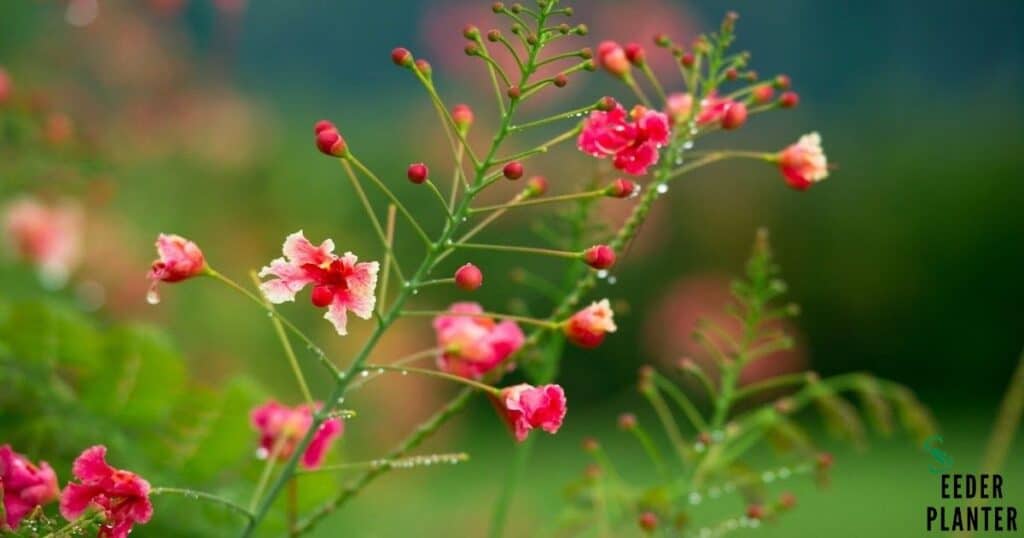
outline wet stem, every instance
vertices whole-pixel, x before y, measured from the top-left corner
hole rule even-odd
[[[314,415],[313,422],[261,500],[253,510],[254,516],[243,529],[242,536],[251,536],[262,521],[288,482],[294,476],[299,459],[309,445],[313,436],[335,407],[342,401],[347,388],[358,372],[363,369],[370,354],[383,335],[400,316],[402,308],[413,292],[427,277],[436,260],[451,249],[450,242],[454,237],[462,220],[469,215],[470,204],[477,193],[469,190],[455,209],[453,219],[447,221],[437,241],[430,244],[426,255],[416,271],[402,288],[386,312],[378,318],[378,325],[346,371],[338,375],[336,383],[323,408]],[[519,101],[513,99],[502,116],[501,125],[494,137],[487,155],[475,168],[475,183],[480,185],[489,168],[493,165],[496,153],[508,134],[512,119]],[[525,85],[535,68],[537,56],[543,45],[540,41],[537,46],[531,47],[528,60],[523,70],[520,85]],[[537,27],[541,29],[553,3],[549,3],[542,12]],[[357,160],[354,164],[364,172],[369,172]],[[301,533],[304,529],[300,526],[295,532]],[[423,230],[417,226],[418,233]],[[401,211],[402,206],[396,203]]]

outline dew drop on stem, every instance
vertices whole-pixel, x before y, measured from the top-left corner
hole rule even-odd
[[[159,304],[161,299],[159,294],[156,289],[150,289],[146,295],[146,300],[148,304],[154,305]]]

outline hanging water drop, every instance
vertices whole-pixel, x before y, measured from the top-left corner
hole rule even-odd
[[[691,505],[696,505],[701,503],[702,499],[701,495],[697,492],[690,492],[688,499]]]
[[[663,194],[667,192],[668,191],[668,187],[666,184],[662,183],[657,185],[656,189],[659,194]]]
[[[607,270],[602,269],[597,271],[596,275],[598,279],[605,279],[608,275],[609,274]]]
[[[160,303],[160,297],[158,292],[154,287],[147,292],[146,296],[146,300],[148,304],[155,305]]]
[[[617,280],[617,278],[613,275],[608,275],[607,280],[608,284],[612,285],[616,284]]]

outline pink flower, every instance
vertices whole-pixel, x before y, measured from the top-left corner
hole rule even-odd
[[[6,514],[6,522],[0,520],[0,529],[5,524],[12,529],[16,529],[23,518],[38,506],[42,506],[56,499],[60,493],[55,472],[46,462],[42,462],[37,466],[24,456],[13,451],[9,444],[0,446],[0,495],[3,499],[3,507]]]
[[[32,198],[22,197],[13,201],[4,208],[3,223],[4,233],[9,249],[20,258],[37,266],[41,276],[48,284],[59,285],[63,284],[80,259],[83,226],[81,212],[78,206],[71,202],[62,202],[56,205],[47,206]]]
[[[8,100],[12,92],[12,82],[6,70],[0,67],[0,104],[2,104]]]
[[[603,341],[607,333],[614,333],[617,329],[613,318],[614,314],[607,299],[603,299],[579,311],[567,320],[563,326],[563,330],[568,340],[583,348],[593,348],[599,346]]]
[[[593,111],[586,121],[577,142],[579,150],[599,158],[612,157],[614,167],[633,175],[641,175],[647,172],[648,167],[658,162],[659,154],[658,150],[669,142],[670,128],[668,118],[665,114],[638,106],[634,108],[629,115],[620,104],[616,103],[608,111]]]
[[[259,272],[260,277],[272,276],[276,277],[263,283],[261,289],[267,299],[276,304],[294,300],[296,294],[308,285],[313,285],[311,300],[316,307],[329,308],[324,318],[332,323],[339,335],[346,335],[347,312],[351,311],[361,319],[371,319],[375,303],[375,291],[379,266],[377,262],[357,263],[358,258],[349,251],[340,257],[333,254],[334,244],[329,238],[318,246],[309,243],[301,230],[288,236],[283,245],[284,258],[277,258]]]
[[[669,95],[666,100],[666,113],[673,122],[677,124],[684,122],[689,118],[693,105],[693,96],[688,93],[677,92]]]
[[[789,146],[779,153],[778,158],[779,167],[788,185],[797,190],[806,190],[813,184],[828,177],[828,168],[827,159],[821,146],[821,137],[816,131],[801,137],[798,142]]]
[[[177,235],[160,234],[155,242],[159,258],[153,262],[148,278],[154,282],[161,281],[171,283],[177,282],[203,274],[206,269],[206,265],[203,253],[195,243]]]
[[[524,441],[532,429],[539,428],[551,434],[556,433],[562,425],[566,412],[566,399],[562,387],[554,384],[535,387],[528,384],[521,384],[502,389],[500,396],[495,403],[501,415],[510,427],[518,442]]]
[[[291,408],[272,400],[251,412],[251,423],[260,434],[260,446],[259,453],[262,458],[269,457],[280,442],[277,457],[279,461],[285,461],[291,457],[296,447],[305,436],[313,422],[313,409],[308,405],[301,405]],[[308,469],[319,467],[334,439],[343,433],[344,425],[340,418],[331,418],[322,423],[301,457],[301,464]]]
[[[69,483],[61,494],[60,503],[60,512],[66,520],[72,521],[81,516],[90,505],[96,506],[104,512],[105,522],[100,528],[99,538],[127,538],[135,523],[145,524],[152,516],[153,508],[149,499],[150,487],[148,482],[132,472],[111,467],[105,462],[106,446],[98,445],[86,449],[73,463],[73,474],[81,483]]]
[[[485,316],[477,316],[484,311],[479,304],[470,302],[454,303],[449,309],[452,315],[441,315],[434,319],[433,326],[436,331],[438,346],[443,350],[438,358],[438,367],[444,371],[467,378],[478,379],[496,367],[515,352],[523,345],[525,337],[522,331],[516,323],[508,320],[499,322]]]

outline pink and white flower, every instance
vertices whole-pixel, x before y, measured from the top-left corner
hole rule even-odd
[[[0,530],[5,525],[10,529],[17,529],[22,519],[37,507],[45,505],[56,499],[60,493],[55,472],[47,462],[40,462],[38,466],[34,464],[25,456],[14,452],[10,445],[0,445],[0,495],[3,499],[3,508],[6,514],[6,521],[0,521]]]
[[[291,408],[272,400],[253,410],[250,417],[252,426],[260,433],[260,446],[259,453],[262,459],[269,457],[277,447],[276,457],[280,461],[285,461],[291,457],[297,446],[306,435],[313,422],[314,409],[307,405],[301,405]],[[332,442],[343,433],[344,424],[340,418],[332,418],[322,422],[302,456],[300,463],[307,469],[320,467]]]
[[[127,538],[135,523],[143,524],[149,521],[153,513],[153,508],[149,499],[150,487],[148,482],[132,472],[111,467],[105,460],[107,447],[100,445],[87,448],[74,462],[72,471],[80,483],[69,483],[61,494],[60,509],[62,516],[69,521],[73,521],[82,515],[89,506],[96,506],[104,512],[105,521],[99,531],[99,538]]]
[[[49,284],[57,286],[62,285],[80,260],[83,229],[82,212],[76,203],[66,201],[53,205],[45,205],[33,198],[21,197],[8,204],[3,211],[3,228],[9,250],[19,258],[36,266],[42,278]]]
[[[497,322],[492,318],[482,315],[483,309],[479,304],[470,302],[454,303],[449,309],[450,315],[442,315],[435,318],[433,324],[441,352],[438,358],[438,367],[443,371],[471,379],[479,379],[498,366],[521,347],[525,340],[524,333],[515,322],[508,320]]]
[[[687,120],[690,116],[693,105],[693,96],[689,93],[677,92],[669,95],[666,100],[666,107],[665,112],[674,123],[678,124]]]
[[[552,384],[536,387],[524,383],[502,389],[500,395],[495,401],[497,409],[510,428],[518,442],[524,441],[531,430],[539,428],[551,434],[557,433],[563,422],[566,412],[566,400],[562,386]]]
[[[563,331],[569,341],[583,348],[595,348],[602,343],[607,333],[614,333],[617,329],[613,318],[614,314],[607,299],[603,299],[579,311],[563,323]]]
[[[794,189],[802,191],[807,189],[812,185],[828,177],[828,165],[826,156],[821,146],[821,137],[816,131],[803,136],[795,143],[781,151],[778,155],[778,164],[787,184]]]
[[[609,110],[592,112],[586,121],[577,142],[578,148],[582,151],[598,158],[612,157],[614,167],[633,175],[643,175],[651,165],[656,164],[659,158],[659,149],[668,143],[671,131],[668,117],[663,113],[638,106],[628,113],[618,102]]]
[[[705,125],[715,123],[723,120],[731,108],[739,102],[731,99],[719,97],[716,93],[713,92],[702,101],[700,111],[697,116],[696,120],[698,125]]]
[[[276,304],[295,300],[295,295],[307,286],[312,285],[311,302],[317,307],[329,309],[324,316],[335,328],[339,335],[347,335],[347,314],[349,310],[362,319],[371,319],[375,303],[375,290],[379,268],[378,262],[358,262],[358,258],[349,251],[339,257],[333,253],[334,243],[329,238],[317,246],[306,239],[301,230],[288,236],[283,245],[284,257],[275,259],[258,273],[261,278],[269,276],[275,277],[261,284],[261,290],[268,300]]]

